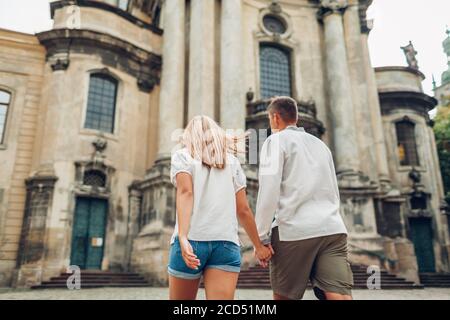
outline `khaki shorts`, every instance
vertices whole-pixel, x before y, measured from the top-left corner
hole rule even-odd
[[[332,292],[347,295],[351,295],[351,289],[353,285],[353,275],[347,257],[347,234],[338,234],[294,241],[280,241],[277,227],[273,228],[271,243],[275,252],[270,262],[270,277],[273,290],[276,294],[292,299],[301,299],[306,289],[308,280],[310,280],[314,289],[315,294],[320,300],[325,298],[323,292]]]

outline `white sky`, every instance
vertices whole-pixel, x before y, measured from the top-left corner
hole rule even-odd
[[[408,44],[410,39],[418,52],[417,57],[420,69],[427,77],[423,83],[424,89],[427,93],[432,95],[432,75],[433,73],[439,86],[442,72],[447,69],[447,61],[442,48],[442,42],[445,38],[446,25],[450,25],[450,0],[375,0],[369,11],[369,17],[374,19],[374,28],[370,34],[369,40],[372,62],[374,66],[398,65],[406,65],[406,60],[400,47]],[[0,0],[0,28],[4,28],[29,33],[34,33],[50,29],[52,25],[50,18],[49,0]]]

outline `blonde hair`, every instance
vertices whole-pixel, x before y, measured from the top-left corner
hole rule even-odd
[[[192,158],[202,162],[205,165],[211,168],[223,169],[226,164],[227,153],[237,153],[237,140],[240,138],[227,135],[224,129],[219,126],[214,120],[207,116],[199,115],[190,120],[181,138],[181,142],[188,150]]]

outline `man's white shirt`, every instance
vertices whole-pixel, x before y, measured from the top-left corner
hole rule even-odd
[[[285,130],[272,134],[264,143],[260,152],[259,189],[256,208],[256,222],[259,235],[263,243],[269,243],[272,228],[278,225],[280,241],[292,241],[348,232],[339,211],[340,199],[335,169],[331,152],[324,142],[310,134],[306,133],[304,129],[289,125]]]

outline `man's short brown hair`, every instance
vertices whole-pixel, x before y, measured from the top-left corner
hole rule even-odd
[[[271,101],[267,109],[268,113],[275,113],[279,114],[283,121],[287,123],[296,123],[298,119],[298,109],[296,101],[290,97],[284,96],[280,96],[278,97],[274,97]]]

